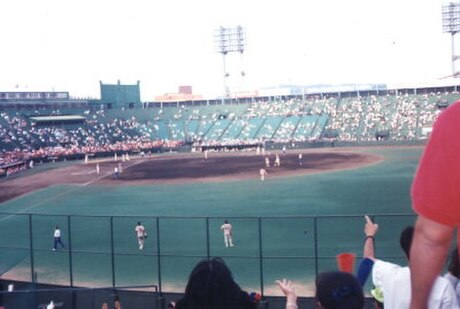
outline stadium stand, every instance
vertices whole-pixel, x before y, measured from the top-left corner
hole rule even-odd
[[[81,158],[86,154],[98,155],[99,153],[152,151],[191,145],[198,149],[203,146],[224,147],[231,145],[255,145],[268,142],[277,144],[296,143],[335,142],[357,143],[384,140],[406,142],[426,139],[436,118],[442,109],[460,98],[457,91],[431,92],[426,89],[412,92],[402,92],[369,93],[365,97],[358,94],[338,95],[312,95],[307,97],[257,98],[244,103],[230,101],[234,104],[223,104],[219,101],[189,102],[170,104],[146,104],[140,106],[153,106],[148,108],[138,108],[127,105],[102,109],[101,104],[90,104],[86,101],[78,102],[63,94],[59,101],[47,101],[22,104],[19,97],[5,98],[0,106],[0,167],[4,172],[9,169],[7,164],[32,160],[48,161],[48,160]]]

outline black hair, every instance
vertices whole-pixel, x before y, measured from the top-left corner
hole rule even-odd
[[[458,247],[455,247],[454,250],[452,250],[449,261],[448,265],[448,269],[449,273],[456,277],[456,278],[460,278],[460,265],[459,258]]]
[[[401,232],[400,239],[400,245],[404,252],[405,252],[407,259],[410,259],[410,251],[413,237],[414,231],[414,227],[412,226],[408,226]]]
[[[177,302],[176,309],[193,309],[197,308],[202,309],[231,309],[235,308],[248,309],[256,309],[256,304],[250,300],[248,293],[242,291],[240,287],[233,279],[231,272],[224,262],[221,258],[214,258],[210,260],[203,260],[197,264],[191,273],[185,290],[184,297]]]
[[[324,309],[362,309],[364,305],[364,296],[361,285],[353,275],[346,272],[334,271],[332,272],[325,272],[321,273],[317,276],[315,281],[316,289],[316,299]]]

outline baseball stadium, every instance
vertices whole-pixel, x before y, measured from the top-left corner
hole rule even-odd
[[[413,223],[415,217],[411,209],[410,185],[431,127],[441,111],[460,98],[457,87],[383,90],[360,93],[320,93],[309,96],[258,97],[245,100],[212,101],[154,102],[130,108],[138,93],[129,97],[134,85],[118,85],[117,90],[126,93],[127,100],[111,108],[101,108],[101,104],[67,99],[16,99],[25,95],[47,96],[47,93],[2,93],[4,105],[1,114],[2,151],[1,210],[1,277],[5,287],[13,284],[30,292],[33,286],[48,292],[3,294],[4,304],[46,303],[52,296],[57,303],[72,304],[77,308],[99,308],[117,288],[120,299],[134,308],[151,308],[161,304],[157,299],[173,300],[185,287],[189,273],[198,260],[222,256],[243,288],[260,294],[275,306],[281,294],[275,284],[276,279],[289,278],[298,284],[299,294],[308,302],[314,294],[314,278],[318,272],[337,268],[336,255],[345,252],[355,253],[357,266],[362,257],[364,214],[371,216],[381,227],[376,246],[378,257],[407,264],[397,242],[400,229]],[[226,247],[220,227],[226,219],[232,224],[234,247]],[[134,228],[141,221],[148,234],[143,251],[138,249]],[[55,226],[60,226],[64,248],[52,251],[52,239]],[[109,100],[122,95],[109,86],[100,93],[108,93]],[[138,287],[146,296],[124,292],[122,287]],[[109,293],[93,294],[103,288],[112,288]],[[262,168],[267,172],[263,181],[259,173]]]
[[[460,100],[458,73],[455,69],[454,35],[460,31],[460,23],[452,25],[448,14],[460,15],[460,4],[443,7],[444,32],[452,34],[452,75],[429,82],[287,85],[234,92],[227,71],[235,62],[227,62],[232,55],[242,58],[246,47],[244,27],[218,28],[214,37],[218,53],[223,59],[223,93],[217,97],[196,94],[191,84],[181,85],[181,78],[177,77],[178,92],[156,96],[153,100],[143,100],[141,81],[134,83],[99,83],[99,97],[93,98],[73,97],[69,91],[14,89],[4,90],[0,79],[0,309],[45,308],[83,309],[110,308],[160,309],[171,308],[187,294],[194,269],[201,261],[222,260],[255,309],[314,308],[319,302],[317,279],[325,272],[349,273],[362,281],[359,289],[364,295],[364,308],[373,308],[378,299],[368,261],[365,244],[372,238],[373,257],[407,267],[408,261],[400,245],[401,230],[415,224],[417,216],[412,207],[411,187],[422,156],[437,120]],[[279,280],[288,279],[298,298],[295,304],[289,304]],[[375,235],[368,236],[366,229],[377,224]],[[338,297],[348,297],[351,292],[343,290]],[[241,66],[240,78],[247,74]]]

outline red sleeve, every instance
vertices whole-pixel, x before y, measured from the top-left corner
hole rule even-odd
[[[419,214],[427,218],[442,224],[452,226],[460,224],[460,115],[460,103],[456,103],[442,112],[435,124],[429,141],[423,154],[412,185],[411,193],[414,210]]]

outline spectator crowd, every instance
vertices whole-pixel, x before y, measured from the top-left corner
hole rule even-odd
[[[437,103],[451,100],[457,93],[432,93],[421,95],[399,95],[339,97],[316,96],[305,99],[273,100],[267,101],[261,100],[245,104],[215,106],[155,108],[151,110],[72,110],[68,109],[9,111],[4,110],[0,112],[0,167],[16,162],[33,160],[37,161],[64,158],[79,158],[89,154],[121,152],[127,153],[145,151],[166,147],[171,148],[179,147],[191,142],[200,146],[251,145],[269,141],[277,143],[304,142],[327,140],[356,142],[375,140],[378,132],[386,131],[392,140],[411,140],[425,138],[440,112]],[[78,122],[47,122],[33,121],[33,116],[57,116],[59,115],[84,115],[86,120]],[[332,136],[324,132],[334,132]]]

